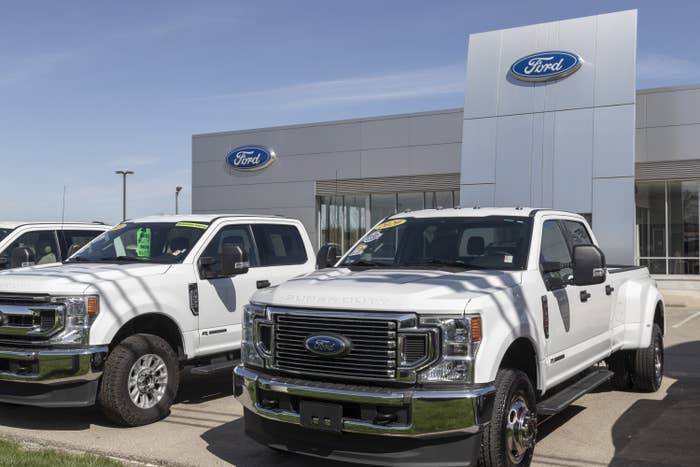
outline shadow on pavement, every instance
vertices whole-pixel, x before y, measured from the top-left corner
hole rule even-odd
[[[661,400],[638,400],[616,421],[612,429],[612,436],[615,448],[615,456],[610,463],[610,467],[645,466],[698,466],[700,457],[700,444],[697,440],[700,413],[700,341],[693,341],[666,348],[666,362],[665,375],[677,380],[668,388],[667,395]]]
[[[97,407],[75,408],[47,408],[6,404],[0,403],[0,425],[16,428],[40,431],[47,430],[86,430],[94,425],[115,428],[124,428],[110,422]],[[180,389],[176,398],[175,404],[197,404],[229,396],[233,394],[231,370],[224,371],[210,375],[193,375],[187,368],[181,372]]]
[[[261,445],[246,437],[244,430],[244,421],[242,417],[231,422],[223,424],[204,433],[201,437],[207,444],[207,450],[219,458],[238,467],[278,466],[299,467],[322,467],[340,467],[354,465],[324,459],[320,459],[284,452],[279,452]]]

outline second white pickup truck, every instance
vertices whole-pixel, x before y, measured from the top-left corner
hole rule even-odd
[[[196,215],[192,216],[156,216],[127,221],[110,229],[62,263],[0,272],[0,402],[54,407],[83,406],[97,403],[111,420],[124,425],[142,425],[165,417],[178,391],[180,367],[193,364],[196,372],[205,373],[234,365],[240,346],[243,308],[255,291],[315,270],[313,250],[307,234],[300,221],[273,216],[235,215]]]
[[[329,264],[330,248],[321,248],[319,261],[330,268],[257,292],[246,309],[241,364],[235,370],[235,392],[244,407],[246,434],[272,448],[339,460],[379,465],[432,466],[482,465],[488,467],[529,465],[533,455],[538,420],[561,411],[583,394],[611,379],[614,387],[656,391],[663,378],[664,301],[646,268],[606,266],[604,256],[583,216],[549,210],[496,208],[427,210],[397,214],[375,226],[336,264]]]

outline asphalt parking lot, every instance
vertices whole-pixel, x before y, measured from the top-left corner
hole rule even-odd
[[[534,465],[575,467],[586,466],[697,466],[700,458],[700,444],[697,440],[700,416],[700,313],[697,309],[669,308],[667,315],[666,354],[666,376],[662,389],[653,395],[613,391],[607,387],[585,396],[562,413],[541,423]],[[230,373],[210,377],[185,375],[179,400],[166,420],[149,426],[129,429],[112,426],[96,409],[44,409],[0,404],[0,437],[109,455],[159,465],[213,466],[217,465],[256,466],[339,466],[343,464],[276,453],[247,439],[243,432],[242,409],[232,396]]]

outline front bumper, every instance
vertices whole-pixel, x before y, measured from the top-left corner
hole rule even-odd
[[[96,346],[70,349],[33,349],[0,347],[0,402],[51,407],[87,406],[95,403],[98,380],[102,373],[102,366],[108,351],[107,346]]]
[[[480,443],[480,432],[490,420],[495,392],[493,384],[456,390],[395,389],[327,383],[270,376],[238,365],[235,371],[235,395],[244,407],[247,434],[262,443],[274,448],[338,460],[385,465],[417,466],[440,465],[476,465]],[[303,427],[297,406],[302,401],[323,401],[342,405],[343,412],[341,433],[332,433]],[[387,418],[378,418],[378,414],[392,414],[393,421],[386,423]]]

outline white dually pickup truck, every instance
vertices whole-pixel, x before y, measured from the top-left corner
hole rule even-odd
[[[157,216],[125,221],[93,240],[62,263],[0,272],[0,402],[51,407],[89,406],[97,403],[111,420],[124,425],[141,425],[166,417],[178,390],[180,368],[192,364],[195,372],[206,373],[235,366],[240,348],[243,308],[255,291],[315,270],[315,260],[309,237],[300,221],[273,216],[241,215],[195,215],[191,216]]]
[[[318,258],[322,266],[334,266],[256,293],[245,312],[241,365],[235,368],[235,394],[244,407],[245,429],[250,437],[275,449],[359,463],[410,466],[525,466],[531,463],[539,421],[564,409],[582,395],[609,380],[615,388],[657,391],[663,376],[664,301],[646,267],[608,266],[589,226],[581,215],[549,210],[515,208],[418,210],[394,215],[375,226],[337,262],[331,260],[334,248],[322,247]]]

